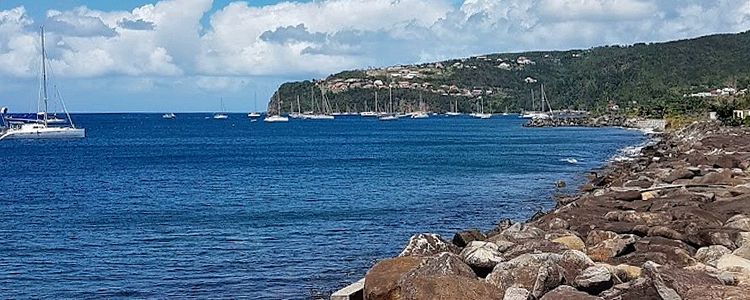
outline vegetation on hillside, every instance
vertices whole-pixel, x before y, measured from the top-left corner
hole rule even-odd
[[[418,73],[417,77],[406,79],[392,77],[385,69],[347,71],[332,75],[324,80],[284,83],[273,97],[270,109],[275,109],[278,95],[282,101],[282,111],[289,111],[291,103],[296,109],[296,97],[300,97],[301,111],[312,110],[311,93],[319,102],[323,89],[335,111],[358,111],[373,110],[376,90],[381,111],[388,100],[388,85],[395,86],[392,90],[395,105],[400,111],[417,107],[420,97],[432,111],[449,111],[456,100],[461,111],[473,111],[482,98],[486,111],[498,112],[507,111],[514,112],[531,108],[531,90],[535,90],[537,101],[542,83],[553,109],[578,109],[603,112],[614,103],[628,114],[644,116],[659,116],[693,114],[719,109],[723,110],[750,104],[743,95],[728,104],[717,101],[720,97],[691,97],[685,95],[727,87],[743,90],[750,86],[750,31],[739,34],[723,34],[673,42],[599,47],[586,50],[510,53],[451,60],[438,63],[403,67]],[[362,78],[372,81],[382,81],[385,85],[366,88],[356,85],[337,91],[329,89],[333,83]],[[456,87],[464,91],[481,91],[479,95],[459,95],[442,91],[441,87]],[[527,57],[532,62],[518,63],[520,57]],[[403,81],[418,87],[403,87]]]

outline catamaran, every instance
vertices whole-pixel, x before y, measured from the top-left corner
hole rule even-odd
[[[23,121],[9,121],[7,125],[5,115],[7,110],[3,109],[0,114],[5,129],[0,131],[0,140],[7,139],[32,139],[63,138],[68,139],[85,137],[85,129],[81,128],[76,128],[66,108],[58,89],[57,94],[66,116],[67,122],[59,122],[56,117],[52,123],[48,114],[49,105],[47,77],[46,54],[44,34],[44,29],[42,26],[40,30],[41,50],[41,91],[39,100],[42,104],[35,120]],[[51,126],[51,123],[63,124],[59,126]]]

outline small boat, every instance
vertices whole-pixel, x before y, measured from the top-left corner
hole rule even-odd
[[[66,139],[85,138],[85,129],[81,128],[76,128],[71,119],[58,90],[57,97],[61,103],[67,117],[67,122],[62,122],[57,117],[52,118],[53,122],[50,122],[50,117],[48,113],[48,104],[49,100],[48,96],[47,71],[46,65],[47,61],[45,46],[44,27],[41,27],[40,33],[41,47],[41,63],[42,61],[40,88],[40,101],[43,105],[41,111],[37,113],[37,119],[30,122],[10,122],[0,133],[0,140],[7,139]],[[0,109],[0,118],[5,126],[6,119],[4,115],[8,112],[6,108]],[[61,126],[51,126],[52,123],[67,123]]]
[[[173,113],[166,113],[162,115],[162,118],[165,119],[176,119],[176,115]]]
[[[361,111],[360,116],[365,117],[377,117],[378,115],[379,114],[373,111],[365,111],[367,112],[362,112]]]
[[[311,90],[311,106],[313,109],[312,111],[306,112],[300,115],[299,118],[305,120],[334,120],[336,115],[337,114],[332,113],[330,106],[324,91],[321,87],[320,91],[321,93],[321,100],[319,106],[316,102],[314,96],[314,90]]]
[[[248,118],[252,119],[256,119],[260,117],[261,115],[260,113],[256,112],[252,112],[247,114]]]
[[[384,115],[379,117],[378,120],[383,121],[397,121],[399,119],[397,115],[393,115],[389,114],[390,115]]]
[[[254,108],[253,112],[248,113],[247,116],[251,121],[255,121],[262,116],[261,115],[261,114],[257,112],[257,92],[255,92],[254,95]]]
[[[446,116],[452,117],[464,115],[462,113],[458,112],[458,100],[456,100],[455,105],[455,107],[451,101],[451,111],[445,113]]]
[[[411,115],[411,119],[425,119],[429,118],[429,115],[427,113],[423,112],[416,112]]]
[[[300,118],[304,120],[333,120],[335,119],[335,115],[320,114],[304,114],[299,117]]]

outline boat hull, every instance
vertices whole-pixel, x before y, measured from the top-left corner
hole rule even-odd
[[[1,135],[0,136],[0,140],[9,139],[74,139],[85,138],[85,129],[79,128],[39,128],[41,129],[27,130],[16,130],[12,129],[8,130]]]

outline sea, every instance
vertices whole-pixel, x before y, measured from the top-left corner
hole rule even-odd
[[[574,193],[589,171],[603,166],[627,147],[641,144],[647,139],[639,132],[615,128],[525,128],[517,116],[496,116],[488,120],[434,116],[428,119],[387,122],[358,117],[340,117],[333,121],[250,122],[244,114],[231,114],[228,120],[212,120],[209,114],[178,114],[175,120],[162,119],[161,114],[81,114],[72,116],[77,126],[87,129],[87,138],[79,140],[0,140],[0,298],[147,298],[170,299],[195,298],[301,299],[322,297],[361,278],[377,260],[398,255],[412,234],[436,232],[449,241],[456,231],[469,228],[489,229],[503,217],[523,221],[535,213],[555,206],[554,194]],[[567,182],[567,188],[556,188],[557,181]]]

